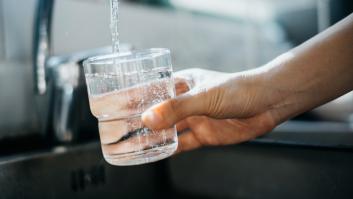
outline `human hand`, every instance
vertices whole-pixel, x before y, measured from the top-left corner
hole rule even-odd
[[[175,81],[177,97],[163,102],[152,107],[142,115],[142,119],[145,125],[150,128],[155,130],[160,129],[169,128],[176,123],[179,134],[179,141],[178,152],[191,150],[204,146],[210,146],[234,144],[250,140],[272,130],[276,126],[275,115],[271,108],[272,103],[276,97],[268,97],[269,91],[264,94],[259,75],[250,75],[246,73],[233,74],[229,74],[198,69],[191,69],[175,73]]]
[[[353,51],[352,45],[353,41],[353,14],[304,43],[288,52],[281,55],[265,65],[256,69],[240,73],[228,74],[195,69],[183,71],[176,73],[176,77],[182,79],[175,85],[179,96],[163,102],[152,107],[141,116],[145,125],[152,129],[164,129],[176,124],[178,131],[185,131],[179,137],[179,151],[185,151],[208,145],[222,145],[243,142],[264,134],[282,122],[304,112],[326,103],[344,94],[353,90],[353,62],[351,58]],[[186,90],[188,84],[192,86],[190,91]]]

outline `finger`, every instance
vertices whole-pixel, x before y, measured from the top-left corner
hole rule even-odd
[[[158,100],[156,100],[156,96],[155,91],[164,91],[171,86],[169,80],[160,80],[162,81],[151,82],[128,88],[110,92],[106,94],[95,96],[89,96],[91,112],[98,118],[102,118],[109,119],[110,116],[114,115],[114,117],[125,117],[128,115],[132,115],[139,114],[147,108],[154,104],[170,98],[174,95],[172,92],[160,92],[158,96]],[[169,90],[173,91],[173,89],[167,89]]]
[[[202,145],[197,139],[192,131],[188,131],[182,134],[178,137],[178,147],[175,153],[179,153],[192,150],[198,148],[202,146]]]
[[[99,122],[99,126],[100,140],[102,144],[107,144],[114,143],[118,141],[125,135],[129,132],[129,124],[126,122],[128,121],[120,120],[112,120],[114,121]]]
[[[117,142],[125,136],[130,133],[144,128],[144,126],[142,122],[139,117],[135,117],[131,118],[122,120],[117,120],[101,121],[99,122],[99,126],[100,140],[102,144],[106,144],[115,143]]]
[[[190,75],[182,74],[177,74],[173,76],[175,77],[174,78],[175,90],[177,96],[187,92],[188,91],[193,88],[195,84],[193,79],[192,79]]]
[[[184,94],[173,99],[170,99],[152,107],[142,114],[142,120],[144,124],[148,127],[152,129],[159,129],[168,128],[180,121],[192,115],[199,115],[206,114],[208,110],[207,101],[206,97],[201,94],[197,94],[193,95]]]
[[[133,152],[140,151],[151,148],[153,146],[157,146],[161,144],[166,143],[173,142],[173,141],[175,137],[175,132],[174,128],[169,128],[169,129],[153,132],[155,133],[140,134],[129,138],[125,140],[114,143],[106,144],[102,144],[102,150],[105,155],[115,155],[128,153]],[[163,139],[160,138],[163,137]]]
[[[191,89],[191,84],[189,80],[179,77],[175,77],[174,80],[176,95],[178,96],[184,93],[185,93]]]
[[[181,132],[184,131],[184,130],[189,128],[188,122],[185,120],[181,120],[183,121],[178,122],[176,125],[177,132]]]

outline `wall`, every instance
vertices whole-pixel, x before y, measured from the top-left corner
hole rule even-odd
[[[4,35],[4,18],[3,14],[4,16],[3,9],[3,2],[4,1],[0,0],[0,60],[4,59],[5,53]]]
[[[30,59],[31,52],[32,22],[34,11],[35,0],[28,0],[24,1],[20,0],[0,0],[0,92],[0,137],[15,136],[21,134],[26,134],[37,130],[37,123],[35,120],[34,98],[32,92],[32,75]]]
[[[281,36],[281,30],[273,24],[253,24],[185,11],[154,7],[131,3],[122,2],[120,9],[120,31],[122,43],[130,43],[136,48],[166,47],[172,50],[174,70],[178,70],[191,67],[198,67],[228,72],[234,72],[261,65],[290,47]],[[0,49],[3,58],[0,62],[0,135],[15,135],[38,130],[38,123],[36,115],[36,106],[33,93],[33,76],[31,63],[33,22],[36,0],[0,0],[0,27],[4,26],[5,30],[0,32],[0,44],[4,43]],[[109,0],[61,0],[56,2],[53,20],[53,55],[62,55],[104,46],[110,45],[109,14]]]

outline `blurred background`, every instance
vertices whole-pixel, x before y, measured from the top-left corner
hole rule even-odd
[[[102,160],[96,123],[89,111],[81,67],[82,59],[109,51],[111,43],[109,24],[110,20],[109,0],[0,0],[0,190],[5,198],[57,198],[61,197],[78,198],[223,198],[350,198],[353,192],[349,187],[349,181],[353,176],[351,169],[353,164],[352,152],[353,140],[352,128],[353,96],[348,94],[335,101],[300,116],[284,124],[268,135],[246,144],[202,150],[180,155],[157,163],[134,167],[111,167]],[[195,67],[228,72],[236,72],[261,66],[282,53],[298,45],[352,13],[353,2],[348,0],[298,0],[294,1],[272,0],[120,0],[119,21],[120,42],[125,50],[157,47],[171,48],[174,71]]]

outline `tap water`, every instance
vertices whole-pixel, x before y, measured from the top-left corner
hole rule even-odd
[[[172,72],[170,67],[162,67],[147,71],[140,69],[124,68],[117,66],[115,73],[95,74],[86,74],[91,112],[99,119],[99,130],[103,155],[107,162],[113,165],[131,165],[142,164],[157,161],[165,158],[173,154],[177,147],[177,136],[175,126],[167,129],[156,131],[146,128],[142,122],[141,115],[146,109],[154,105],[170,98],[174,97],[174,83],[171,74]],[[110,0],[111,14],[111,20],[110,27],[112,39],[112,49],[113,53],[119,53],[119,32],[118,28],[119,18],[119,5],[118,0]],[[113,65],[117,64],[116,59],[113,59]]]
[[[134,165],[157,161],[165,158],[173,154],[177,147],[177,138],[175,126],[167,129],[156,131],[146,128],[141,121],[141,115],[145,110],[154,105],[168,99],[174,97],[174,83],[171,74],[170,68],[162,67],[149,71],[143,71],[127,73],[124,74],[124,85],[120,85],[120,78],[119,74],[87,74],[86,77],[87,84],[90,85],[88,90],[89,94],[91,112],[98,118],[101,143],[103,154],[108,163],[115,165]]]
[[[118,53],[119,51],[119,32],[118,28],[119,18],[119,5],[118,0],[110,0],[111,16],[111,20],[110,27],[112,39],[112,49],[113,53]]]
[[[112,53],[119,53],[120,51],[120,47],[119,28],[119,1],[117,0],[110,0],[110,6],[111,10],[110,17],[110,27],[112,42]],[[122,78],[116,79],[118,80],[120,85],[122,85],[124,82],[123,76]],[[118,72],[121,74],[124,72],[121,67],[117,67]],[[116,64],[118,60],[114,59],[113,59],[113,63]]]

